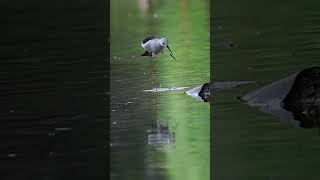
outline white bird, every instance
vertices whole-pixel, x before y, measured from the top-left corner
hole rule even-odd
[[[170,52],[170,56],[174,58],[176,60],[174,56],[171,54],[173,54],[170,48],[169,49],[168,40],[165,38],[161,38],[154,36],[146,36],[142,42],[141,41],[141,46],[143,47],[145,51],[141,56],[145,56],[154,57],[160,53],[162,53],[164,52],[164,48],[166,47],[168,48]]]
[[[153,63],[152,58],[157,56],[159,53],[163,53],[164,52],[164,48],[166,47],[169,49],[171,57],[176,60],[172,53],[171,49],[169,48],[168,41],[166,38],[161,38],[154,36],[148,36],[144,38],[144,39],[141,43],[142,48],[146,51],[140,56],[149,56],[152,68],[152,72],[153,82],[155,81],[155,67]]]

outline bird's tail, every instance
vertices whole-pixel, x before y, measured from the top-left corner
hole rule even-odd
[[[152,56],[152,54],[146,51],[142,54],[140,55],[142,56]]]

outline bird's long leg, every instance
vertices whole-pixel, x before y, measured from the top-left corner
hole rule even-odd
[[[152,69],[153,81],[156,86],[156,89],[158,84],[157,81],[158,83],[156,76],[156,69],[152,58],[150,55],[150,58]]]
[[[152,64],[154,73],[156,88],[158,86],[159,88],[159,83],[157,78],[156,69],[155,63],[152,61]]]
[[[154,70],[153,67],[153,63],[151,55],[150,57],[150,65],[152,69],[152,84],[154,84],[155,80]]]

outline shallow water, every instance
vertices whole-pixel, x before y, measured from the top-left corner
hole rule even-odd
[[[0,135],[0,152],[1,168],[0,175],[1,179],[74,179],[105,178],[106,164],[106,114],[105,108],[106,104],[105,47],[104,38],[105,30],[103,18],[99,8],[103,4],[95,3],[88,4],[84,1],[67,1],[69,2],[31,0],[27,2],[15,1],[2,1],[1,19],[3,23],[1,43],[0,89]]]
[[[320,164],[320,137],[317,129],[307,129],[297,128],[293,124],[280,122],[277,118],[239,101],[236,97],[243,95],[262,86],[311,66],[319,65],[319,27],[318,23],[320,19],[319,8],[320,2],[313,0],[302,3],[289,1],[274,2],[270,1],[261,1],[257,2],[241,0],[241,1],[227,1],[216,1],[213,7],[214,17],[212,26],[216,42],[231,41],[238,46],[215,46],[213,59],[214,67],[210,70],[214,71],[214,79],[218,81],[255,81],[256,83],[237,87],[226,91],[220,91],[215,94],[215,101],[213,105],[213,135],[212,139],[214,160],[212,166],[213,178],[236,179],[300,179],[308,177],[317,179],[320,175],[316,169]]]
[[[197,101],[183,93],[189,89],[209,81],[209,48],[209,1],[200,2],[196,1],[155,1],[141,0],[135,1],[111,0],[111,107],[110,137],[111,156],[110,163],[111,179],[115,180],[122,179],[165,179],[180,180],[209,179],[210,165],[210,109],[209,104]],[[161,86],[156,89],[152,82],[151,68],[149,58],[139,56],[144,52],[140,45],[141,39],[150,34],[168,37],[171,49],[178,60],[174,61],[168,54],[162,54],[155,59],[157,79]]]

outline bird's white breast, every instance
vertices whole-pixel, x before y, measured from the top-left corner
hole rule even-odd
[[[143,43],[141,44],[143,48],[147,51],[151,53],[155,53],[156,54],[160,53],[163,49],[164,48],[161,44],[161,43],[160,39],[153,39],[151,40],[150,40],[147,42],[143,44]]]

